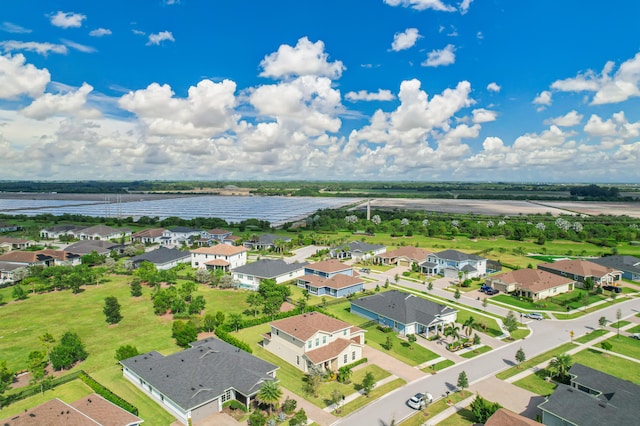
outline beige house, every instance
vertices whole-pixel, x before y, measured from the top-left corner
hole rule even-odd
[[[548,297],[567,292],[572,291],[575,285],[575,281],[571,278],[553,274],[543,270],[526,268],[505,273],[486,278],[486,285],[503,292],[508,293],[514,293],[519,296],[526,297],[536,300],[544,299]]]
[[[359,328],[317,312],[310,312],[270,323],[272,331],[263,335],[263,347],[303,371],[308,372],[314,367],[318,369],[336,371],[341,367],[352,363],[362,358],[365,330]]]
[[[247,253],[248,249],[244,247],[225,245],[227,244],[219,244],[211,247],[202,247],[191,251],[191,264],[192,268],[207,269],[222,269],[225,271],[245,265],[247,262]]]
[[[414,263],[419,264],[425,261],[428,255],[432,254],[433,252],[412,246],[404,246],[394,250],[383,253],[377,254],[374,257],[374,263],[385,265],[405,266],[409,267]]]
[[[616,283],[622,279],[622,271],[600,265],[596,263],[584,260],[573,260],[567,259],[549,263],[544,263],[537,265],[537,268],[557,275],[570,278],[576,281],[577,286],[582,287],[586,279],[590,278],[595,286],[612,285],[617,285]]]

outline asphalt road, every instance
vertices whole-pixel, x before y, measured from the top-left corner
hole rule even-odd
[[[465,361],[433,375],[418,379],[390,393],[346,417],[334,423],[334,425],[363,426],[389,426],[393,420],[397,423],[415,412],[406,405],[406,400],[412,395],[418,392],[429,392],[437,399],[445,395],[445,392],[455,390],[459,373],[465,370],[470,384],[495,374],[514,365],[515,353],[521,346],[528,359],[571,340],[570,331],[574,331],[574,336],[578,337],[598,327],[598,318],[603,316],[612,321],[616,321],[616,311],[620,308],[623,318],[637,314],[640,310],[640,299],[633,299],[603,309],[573,320],[561,321],[557,320],[529,321],[528,325],[533,331],[526,339],[520,340]]]

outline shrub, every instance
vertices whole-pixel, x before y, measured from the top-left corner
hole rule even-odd
[[[264,426],[266,422],[266,419],[264,415],[257,409],[253,411],[248,420],[248,424],[251,426]]]
[[[224,330],[219,326],[215,331],[216,336],[222,340],[247,352],[252,353],[251,347],[245,342],[231,335]]]
[[[108,401],[137,416],[138,414],[138,409],[134,406],[122,398],[115,394],[107,388],[98,382],[90,376],[84,372],[80,372],[79,378],[93,390]]]
[[[232,410],[240,410],[244,412],[248,411],[247,407],[243,404],[236,400],[229,400],[223,404],[223,408],[227,407]]]
[[[295,411],[297,405],[297,401],[288,397],[287,397],[283,404],[282,405],[282,409],[285,414],[290,415]]]

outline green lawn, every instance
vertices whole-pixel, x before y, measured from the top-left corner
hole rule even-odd
[[[58,398],[67,403],[71,403],[92,393],[94,391],[86,385],[80,380],[74,380],[70,382],[59,386],[52,390],[45,391],[44,395],[38,394],[14,403],[6,407],[2,407],[0,411],[0,418],[10,418],[17,414],[23,413],[27,409],[34,407],[47,401],[53,398]]]
[[[493,300],[507,304],[519,309],[530,310],[544,310],[562,312],[566,310],[566,305],[562,305],[561,302],[573,299],[584,294],[585,290],[577,289],[570,292],[557,295],[540,301],[530,302],[519,297],[505,294],[501,294],[493,297]],[[607,295],[589,294],[588,304],[590,304],[607,299]],[[585,306],[581,299],[580,300],[571,302],[567,305],[572,309],[580,309]]]
[[[624,320],[619,320],[621,321],[614,322],[609,324],[609,327],[614,328],[612,329],[622,328],[627,325],[632,324],[628,321]]]
[[[575,342],[582,343],[586,343],[597,338],[602,336],[608,333],[609,332],[608,330],[600,329],[596,329],[576,339],[574,339]]]
[[[640,325],[636,325],[636,326],[630,328],[626,330],[627,332],[632,333],[640,333]]]
[[[528,376],[513,383],[515,385],[522,388],[534,393],[542,396],[546,396],[550,395],[554,391],[557,386],[555,383],[546,381],[545,378],[549,373],[545,370],[540,370],[532,374],[528,375]]]
[[[426,373],[432,373],[435,369],[435,371],[439,371],[455,364],[455,362],[451,360],[447,359],[445,359],[429,366],[423,368],[420,370]]]
[[[621,358],[592,349],[586,349],[571,356],[574,361],[588,366],[595,369],[622,379],[627,380],[640,385],[640,371],[639,364],[633,361]]]
[[[492,349],[491,347],[484,345],[481,346],[471,351],[466,352],[460,355],[460,356],[464,358],[469,359],[484,353],[491,351]]]
[[[514,340],[522,339],[529,335],[530,333],[530,329],[526,328],[519,328],[511,332],[510,338]]]
[[[474,423],[474,416],[471,410],[467,407],[460,410],[437,424],[440,426],[467,426]]]
[[[640,340],[634,339],[627,336],[619,335],[621,336],[616,335],[606,340],[608,342],[612,345],[611,351],[634,358],[640,361]],[[636,368],[640,369],[640,365]]]
[[[401,423],[402,426],[421,426],[426,423],[432,418],[440,413],[450,407],[446,399],[442,398],[428,406],[426,410],[415,412],[417,413],[411,416]],[[465,399],[473,395],[470,391],[463,390],[458,392],[454,392],[450,394],[448,399],[454,404],[456,404]],[[471,424],[468,421],[465,425]],[[433,398],[436,398],[435,394]]]
[[[358,397],[354,400],[346,404],[341,408],[339,413],[333,412],[333,414],[343,417],[361,408],[393,390],[405,385],[406,381],[400,378],[397,378],[381,386],[376,386],[370,393],[368,397],[363,395]]]
[[[566,353],[569,350],[575,347],[576,345],[572,343],[565,343],[565,344],[527,360],[518,366],[515,366],[501,372],[496,375],[497,378],[503,380],[518,374],[524,370],[551,359],[558,355]]]

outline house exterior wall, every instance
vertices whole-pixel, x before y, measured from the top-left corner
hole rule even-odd
[[[306,346],[306,343],[288,334],[273,327],[271,327],[271,341],[264,339],[264,347],[268,350],[304,372],[308,371],[306,362],[303,358]]]
[[[376,321],[380,324],[384,326],[390,327],[401,334],[405,334],[407,327],[406,325],[395,321],[389,318],[379,315],[374,312],[368,310],[358,306],[351,305],[351,313],[362,316],[368,319]]]
[[[257,290],[260,283],[265,278],[254,275],[240,273],[232,271],[233,278],[234,282],[238,283],[240,287],[249,289],[253,290]],[[300,268],[300,270],[287,273],[277,276],[273,278],[277,284],[281,284],[298,278],[304,275],[304,270]]]
[[[155,264],[157,269],[160,270],[168,270],[173,268],[183,263],[188,263],[190,262],[190,258],[182,258],[184,259],[179,259],[172,261],[160,264],[159,263]]]
[[[564,420],[560,417],[556,415],[550,413],[542,409],[542,416],[541,420],[543,425],[550,426],[575,426],[574,423]]]
[[[237,254],[228,256],[224,255],[197,253],[191,252],[191,264],[192,268],[206,268],[205,263],[209,261],[217,259],[221,259],[230,263],[229,268],[232,269],[246,264],[247,256],[246,251]]]
[[[470,278],[481,277],[486,275],[486,259],[476,260],[469,259],[467,260],[458,261],[440,258],[434,254],[432,254],[427,256],[426,262],[436,263],[436,266],[432,269],[425,272],[432,274],[443,274],[446,276],[451,273],[444,271],[448,268],[453,268],[456,272],[456,276],[450,278],[457,278],[457,271],[462,269],[468,265],[476,269],[476,272],[467,273],[465,277]]]

